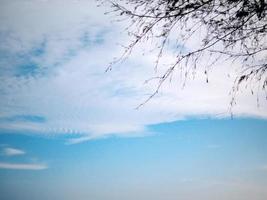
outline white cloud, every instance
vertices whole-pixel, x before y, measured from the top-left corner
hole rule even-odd
[[[4,155],[9,156],[11,156],[24,155],[26,152],[20,149],[13,148],[7,147],[3,149],[3,151]]]
[[[226,63],[219,65],[211,72],[209,84],[205,83],[205,74],[198,73],[194,80],[188,80],[185,89],[181,88],[182,83],[178,70],[175,74],[173,82],[165,84],[159,94],[147,104],[138,111],[134,108],[143,102],[155,89],[157,82],[144,83],[144,81],[154,75],[153,62],[153,54],[142,56],[140,52],[133,52],[132,57],[126,62],[117,66],[110,72],[104,73],[108,63],[116,56],[120,55],[121,48],[117,47],[114,43],[119,42],[123,43],[125,35],[119,35],[120,27],[110,23],[109,17],[103,15],[105,9],[96,7],[95,2],[86,0],[76,1],[72,0],[66,1],[46,1],[28,0],[26,1],[3,1],[0,10],[0,37],[1,41],[0,50],[9,55],[0,59],[0,68],[3,72],[0,76],[1,85],[0,90],[0,108],[1,118],[23,115],[36,115],[45,118],[44,122],[0,120],[0,128],[5,130],[51,134],[66,133],[84,135],[79,139],[74,139],[70,142],[82,141],[111,134],[125,135],[140,132],[148,132],[147,125],[183,119],[189,116],[206,115],[216,117],[230,116],[228,111],[230,99],[229,93],[233,83],[233,76],[228,78],[228,71],[235,73],[230,64]],[[233,109],[237,116],[250,116],[267,118],[267,107],[265,102],[257,109],[256,99],[247,92],[242,92],[239,97],[237,106]],[[19,66],[30,60],[38,70],[36,74],[29,73],[24,76],[13,76]],[[163,58],[163,62],[170,62],[172,55],[168,55]]]
[[[0,162],[0,169],[4,169],[21,170],[43,170],[48,168],[47,165],[41,164],[33,164],[17,163],[10,163]]]

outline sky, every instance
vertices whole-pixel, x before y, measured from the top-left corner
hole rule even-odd
[[[209,75],[209,83],[206,83],[206,77],[201,68],[194,78],[190,75],[184,88],[184,78],[176,71],[171,82],[167,81],[156,96],[143,107],[135,109],[155,91],[157,82],[145,82],[150,78],[158,75],[166,69],[163,64],[156,73],[154,69],[155,53],[151,52],[144,55],[142,51],[151,48],[149,43],[141,44],[125,62],[115,65],[111,71],[105,72],[110,62],[124,52],[121,44],[128,44],[130,38],[124,30],[128,22],[116,22],[113,15],[104,15],[110,8],[106,4],[99,6],[94,0],[0,0],[0,196],[2,200],[51,199],[105,200],[110,199],[178,199],[193,200],[197,198],[209,200],[244,200],[248,199],[263,200],[267,198],[267,105],[262,93],[258,93],[259,105],[249,89],[242,89],[237,97],[237,105],[233,107],[233,120],[229,111],[230,93],[235,77],[240,67],[238,62],[234,66],[226,61],[217,63],[212,69]],[[174,57],[170,48],[162,59],[162,63],[169,63]],[[188,44],[187,49],[193,48],[199,43],[197,35]]]

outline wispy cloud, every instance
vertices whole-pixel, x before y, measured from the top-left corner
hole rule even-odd
[[[16,115],[14,116],[4,117],[0,117],[0,122],[30,122],[39,123],[43,123],[45,122],[45,118],[41,116],[27,115]]]
[[[75,143],[92,139],[91,134],[95,137],[103,137],[103,135],[123,135],[146,131],[148,125],[167,122],[186,118],[188,116],[206,115],[214,117],[221,116],[229,116],[228,110],[230,99],[229,93],[234,79],[228,77],[228,69],[232,69],[231,63],[227,63],[215,67],[210,76],[209,84],[205,83],[206,75],[199,73],[194,80],[187,82],[185,90],[181,88],[180,71],[173,75],[173,82],[165,84],[159,94],[141,109],[137,110],[135,108],[154,92],[158,82],[151,82],[144,85],[144,81],[154,76],[160,76],[165,69],[160,68],[158,74],[154,74],[154,55],[142,56],[140,52],[133,52],[131,59],[122,65],[116,66],[110,73],[104,73],[107,66],[114,56],[120,55],[121,48],[114,44],[118,42],[127,44],[123,35],[118,36],[121,28],[115,24],[110,25],[110,18],[104,15],[103,8],[97,8],[92,1],[83,0],[79,1],[15,1],[5,1],[0,9],[0,67],[0,100],[0,112],[4,121],[0,121],[0,129],[12,131],[33,132],[43,134],[60,134],[68,133],[82,135],[85,137],[71,141]],[[253,116],[267,118],[267,107],[264,103],[258,110],[254,96],[244,92],[240,97],[237,105],[234,110],[236,115],[245,116]],[[161,59],[163,63],[168,63],[172,55],[167,55]]]
[[[43,170],[48,168],[48,166],[44,164],[35,164],[19,163],[10,163],[0,162],[0,169],[4,169],[19,170]]]
[[[7,147],[3,149],[3,154],[7,156],[13,156],[24,155],[26,152],[20,149],[13,148],[9,147]]]
[[[93,140],[97,138],[104,138],[106,137],[101,137],[97,136],[99,137],[89,136],[83,136],[81,137],[68,139],[66,143],[67,144],[69,145],[76,144],[88,141]]]

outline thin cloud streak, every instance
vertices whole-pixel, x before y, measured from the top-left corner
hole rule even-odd
[[[4,169],[19,170],[43,170],[48,168],[48,166],[44,164],[34,164],[18,163],[10,163],[0,162],[0,169]]]
[[[26,152],[20,149],[13,148],[7,147],[8,148],[4,148],[3,152],[5,156],[15,156],[22,155],[26,154]]]

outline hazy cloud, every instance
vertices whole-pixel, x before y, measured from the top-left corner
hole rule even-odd
[[[221,148],[221,145],[215,144],[211,144],[207,145],[207,148],[212,149],[216,149]]]
[[[21,170],[43,170],[48,168],[47,165],[41,164],[34,164],[18,163],[10,163],[0,162],[0,169],[4,169]]]
[[[4,155],[9,156],[11,156],[24,155],[26,152],[20,149],[19,149],[8,147],[4,148],[3,151]]]
[[[263,165],[259,168],[262,170],[267,171],[267,163],[266,165]]]

